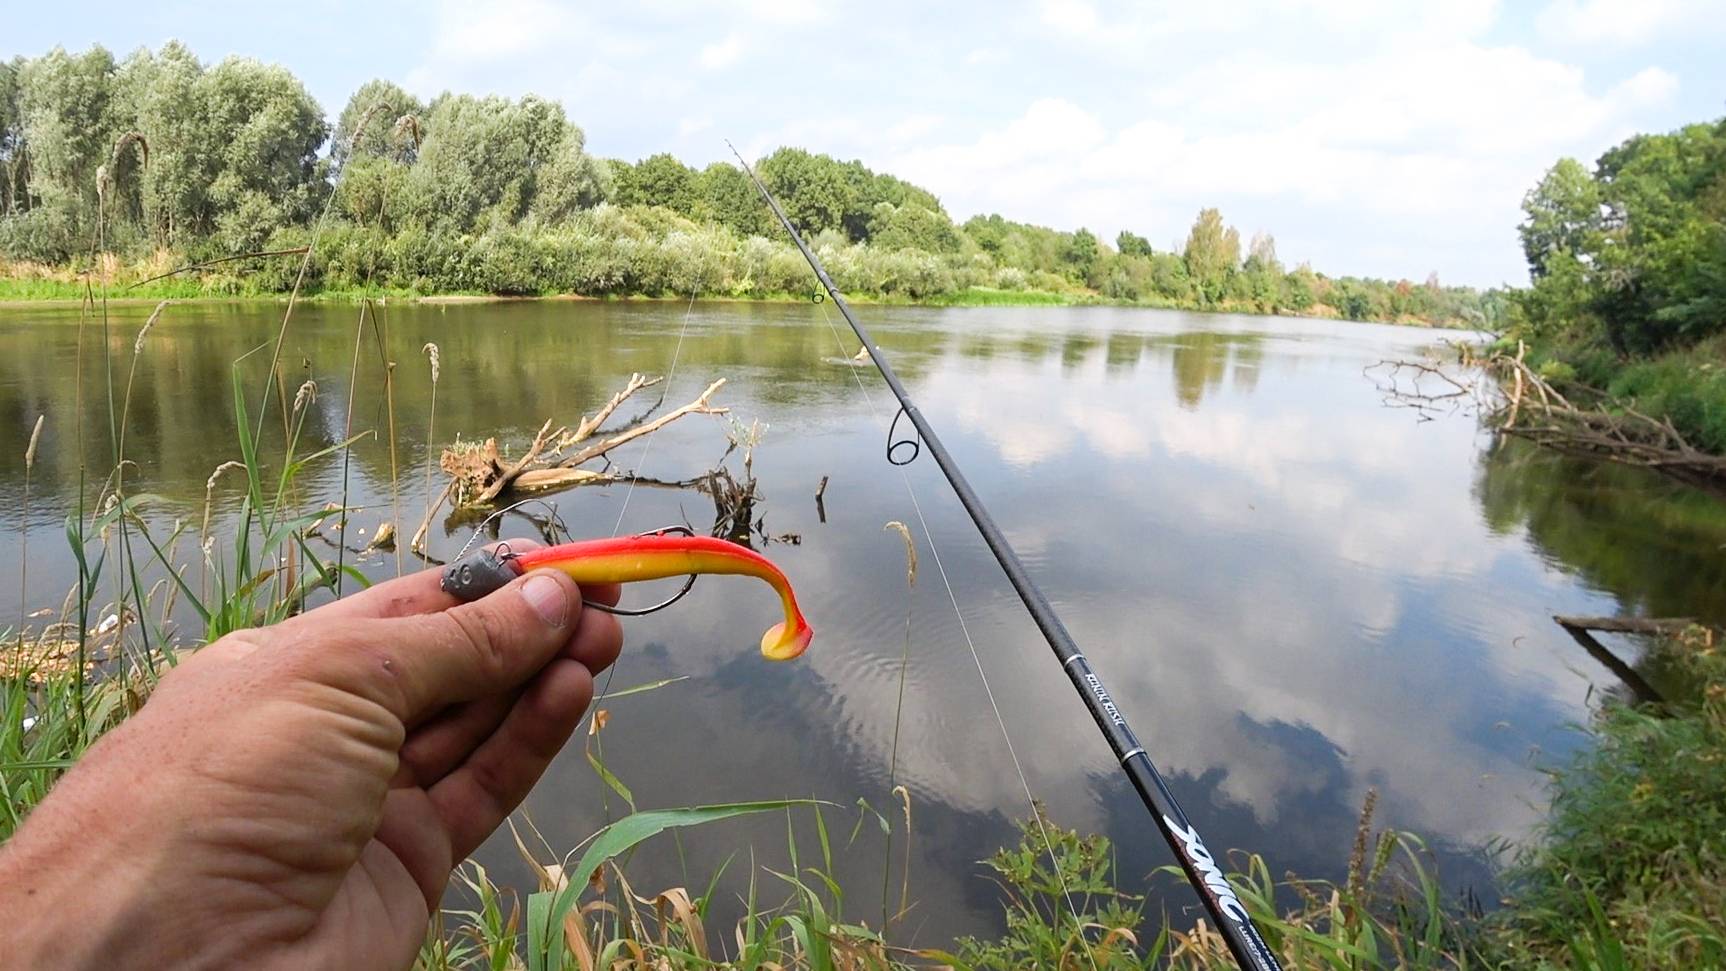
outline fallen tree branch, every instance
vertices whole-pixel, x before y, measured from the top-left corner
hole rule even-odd
[[[713,396],[726,382],[725,377],[716,380],[693,401],[644,424],[617,433],[593,444],[558,463],[562,467],[573,468],[602,455],[636,438],[648,435],[681,417],[690,414],[702,414],[715,415],[729,413],[728,407],[713,407],[710,403]]]
[[[1683,632],[1696,622],[1691,618],[1583,617],[1579,616],[1554,615],[1553,620],[1565,628],[1608,632],[1656,635],[1668,635]]]
[[[583,417],[574,431],[561,433],[554,453],[560,453],[589,438],[603,425],[623,402],[641,389],[659,384],[663,379],[660,375],[650,378],[634,372],[625,388],[613,396],[600,410],[590,417]]]
[[[417,550],[422,548],[432,515],[442,502],[449,499],[457,511],[492,506],[502,495],[514,491],[544,492],[584,484],[630,480],[634,477],[611,472],[609,462],[599,471],[578,468],[623,445],[649,435],[684,416],[694,414],[725,415],[730,409],[712,404],[713,397],[726,383],[724,377],[714,381],[693,401],[651,420],[644,420],[594,441],[594,437],[622,404],[639,391],[663,381],[637,373],[593,415],[583,417],[572,431],[546,419],[521,457],[506,462],[494,437],[479,443],[458,443],[443,450],[439,463],[451,480],[426,516],[411,545]],[[572,448],[578,449],[571,454],[562,454]]]
[[[1710,454],[1689,443],[1668,418],[1648,416],[1630,404],[1603,396],[1585,406],[1573,402],[1527,364],[1525,346],[1519,344],[1516,356],[1497,354],[1478,358],[1468,345],[1458,345],[1460,359],[1451,366],[1440,362],[1381,361],[1365,369],[1369,375],[1377,372],[1386,405],[1414,409],[1422,420],[1457,411],[1473,411],[1501,433],[1515,435],[1556,450],[1652,468],[1695,485],[1716,490],[1726,489],[1726,456]],[[1442,383],[1442,390],[1432,390],[1430,380]],[[1450,373],[1461,368],[1461,377]]]

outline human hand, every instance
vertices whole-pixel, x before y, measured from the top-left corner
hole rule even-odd
[[[615,661],[623,638],[615,616],[582,607],[583,591],[561,573],[535,571],[468,605],[441,592],[436,569],[386,582],[268,628],[237,631],[195,652],[164,677],[142,709],[95,744],[0,850],[0,961],[22,967],[268,966],[370,968],[410,966],[451,873],[519,804],[578,724],[592,697],[594,675]],[[587,589],[588,598],[615,604],[618,587]]]

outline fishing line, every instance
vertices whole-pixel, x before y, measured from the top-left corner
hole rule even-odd
[[[1052,868],[1092,969],[1098,970],[1070,891],[1067,886],[1044,821],[1013,743],[948,575],[933,534],[927,522],[906,468],[910,461],[894,462],[889,458],[890,462],[898,468],[907,493],[974,663],[991,709],[1050,859]],[[882,417],[856,367],[849,367],[877,427]],[[833,335],[842,356],[846,350],[845,343],[822,301],[817,301],[824,321]]]
[[[611,536],[616,537],[619,533],[638,479],[645,466],[658,428],[649,431],[643,446],[636,471],[631,477]],[[698,291],[693,290],[681,325],[677,341],[664,383],[662,395],[668,393],[673,382]]]
[[[659,428],[648,431],[636,469],[630,477],[624,498],[611,535],[615,538],[619,533],[637,483],[645,467],[654,440]],[[673,384],[682,349],[698,291],[693,287],[680,328],[677,343],[663,384],[662,395],[667,394]],[[621,655],[607,670],[604,681],[589,706],[596,705],[605,699],[621,661]],[[688,591],[688,586],[672,600],[679,599]]]

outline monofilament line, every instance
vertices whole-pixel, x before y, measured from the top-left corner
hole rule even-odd
[[[615,538],[619,533],[638,479],[645,468],[648,456],[658,429],[654,428],[646,436],[636,469],[630,476],[623,501],[611,535]],[[673,383],[697,293],[693,287],[680,328],[678,338],[661,392],[661,401]],[[592,705],[604,700],[620,663],[615,661],[607,670],[605,681],[596,693]]]
[[[616,537],[621,529],[637,480],[646,466],[652,445],[658,429],[648,431],[635,472],[629,478],[628,486],[611,536]],[[678,338],[661,393],[662,398],[669,390],[673,383],[682,348],[692,314],[697,291],[693,289],[680,328]]]
[[[1039,810],[999,707],[975,644],[947,573],[932,531],[929,527],[906,468],[902,464],[898,469],[915,514],[929,547],[931,554],[979,676],[980,681],[1009,754],[1012,765],[1023,790],[1047,852],[1067,907],[1075,922],[1075,929],[1093,971],[1098,967],[1084,935],[1084,927],[1065,880],[1042,814]],[[824,321],[833,335],[841,357],[848,357],[848,347],[822,301],[818,304]],[[881,424],[882,417],[855,366],[849,368],[876,424]]]

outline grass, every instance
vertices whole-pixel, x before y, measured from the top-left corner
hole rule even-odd
[[[1671,703],[1669,712],[1609,703],[1591,726],[1597,743],[1553,774],[1553,803],[1541,837],[1516,856],[1506,878],[1511,892],[1501,922],[1492,928],[1489,952],[1514,965],[1565,967],[1726,967],[1726,659],[1715,631],[1696,628],[1660,648],[1696,688],[1694,695]]]
[[[1574,387],[1586,388],[1646,414],[1666,417],[1693,446],[1715,454],[1726,454],[1726,334],[1720,334],[1688,347],[1649,357],[1625,358],[1592,343],[1538,345],[1530,358],[1541,374],[1568,393]]]

